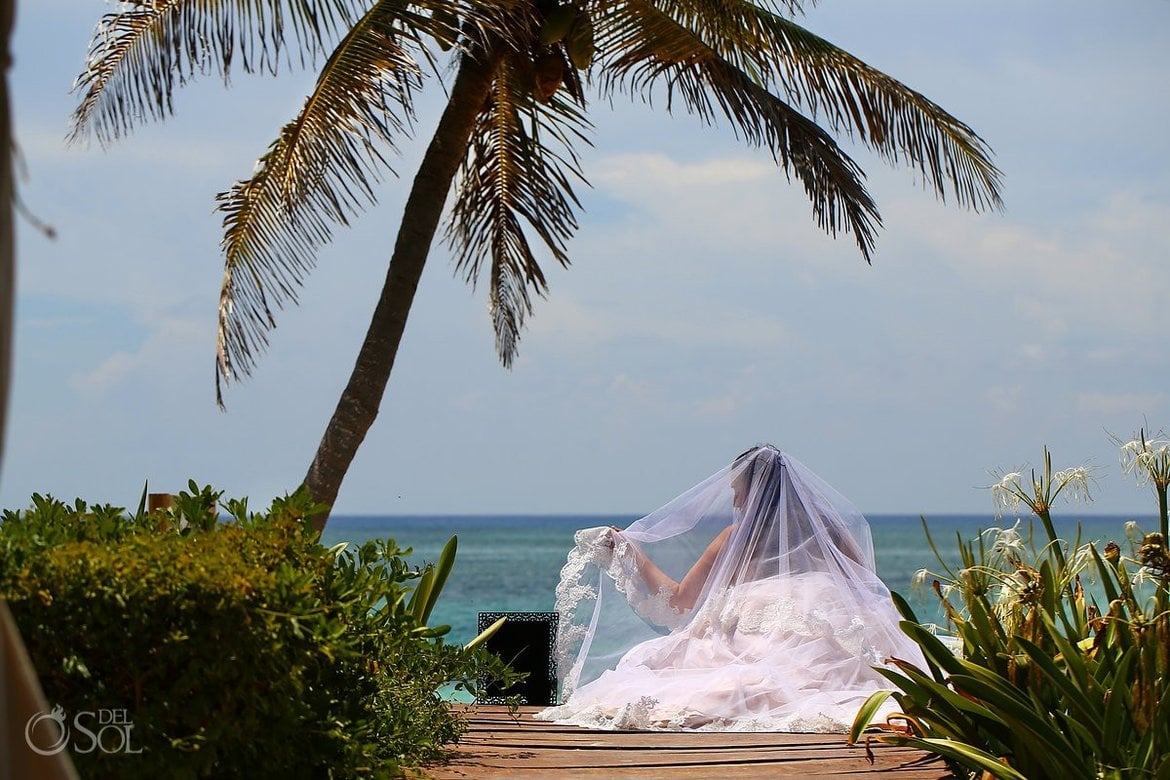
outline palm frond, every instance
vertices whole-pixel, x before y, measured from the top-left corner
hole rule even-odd
[[[395,151],[395,139],[411,129],[414,91],[421,85],[421,69],[415,53],[427,56],[418,35],[431,31],[432,20],[403,10],[401,2],[379,2],[355,24],[325,64],[299,115],[286,125],[257,165],[253,176],[218,196],[218,209],[224,212],[224,276],[221,289],[217,346],[217,398],[222,405],[221,381],[249,374],[259,353],[267,346],[267,332],[275,327],[273,307],[296,301],[297,288],[314,265],[318,248],[330,240],[332,224],[343,224],[375,200],[373,187],[391,168],[382,150]]]
[[[751,144],[768,148],[780,166],[801,180],[819,226],[834,237],[840,231],[851,232],[868,263],[881,217],[864,184],[864,173],[825,130],[765,88],[758,74],[737,66],[692,31],[650,3],[630,2],[599,24],[604,55],[602,90],[608,92],[623,88],[652,100],[656,85],[663,84],[669,111],[676,97],[683,102],[685,109],[711,124],[721,115],[730,121],[735,132]]]
[[[824,112],[834,129],[855,134],[861,141],[892,163],[916,166],[942,201],[951,194],[959,204],[978,210],[1001,208],[1001,173],[991,160],[991,148],[972,128],[920,93],[783,17],[757,9],[752,3],[740,2],[746,16],[761,28],[761,45],[747,49],[752,53],[760,52],[759,67],[767,83],[772,79],[785,85],[786,93],[815,115]],[[781,65],[768,71],[767,63]]]
[[[276,73],[282,62],[291,64],[294,55],[302,63],[327,51],[327,44],[362,15],[364,0],[320,0],[311,3],[297,0],[124,0],[120,11],[103,16],[91,41],[85,68],[75,81],[73,91],[83,93],[72,119],[71,140],[80,140],[91,130],[103,145],[124,135],[143,119],[161,119],[173,113],[173,90],[193,77],[215,70],[226,80],[237,60],[244,71]],[[298,45],[289,47],[289,34]]]
[[[653,3],[628,3],[630,12],[616,27],[612,40],[614,73],[608,86],[629,75],[640,89],[649,86],[647,78],[668,63],[679,65],[717,56],[769,91],[779,90],[787,100],[816,119],[822,117],[832,131],[851,134],[891,162],[915,166],[940,199],[954,197],[957,202],[977,210],[1000,208],[1000,171],[992,162],[988,145],[972,129],[921,94],[812,33],[782,15],[745,0],[671,0]]]
[[[559,264],[569,265],[565,244],[577,228],[575,209],[580,207],[570,180],[585,181],[573,148],[577,142],[589,143],[584,134],[589,125],[579,108],[556,92],[546,103],[534,100],[528,54],[520,51],[500,64],[491,96],[478,117],[469,154],[460,172],[455,202],[447,225],[446,240],[456,253],[456,268],[474,285],[485,262],[490,262],[489,310],[495,330],[497,353],[505,366],[512,365],[525,317],[533,311],[530,290],[542,295],[547,289],[546,279],[525,232],[525,225],[536,234]]]
[[[794,175],[802,184],[819,227],[834,238],[840,231],[852,233],[866,263],[870,261],[881,219],[877,206],[865,186],[863,171],[821,127],[754,82],[742,72],[720,61],[712,61],[696,67],[700,80],[678,79],[677,88],[687,104],[703,114],[713,114],[712,101],[724,115],[733,118],[737,128],[750,142],[759,143],[769,149],[780,166]]]

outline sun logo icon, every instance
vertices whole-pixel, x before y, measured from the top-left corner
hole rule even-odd
[[[46,756],[55,755],[65,748],[69,738],[65,712],[62,706],[58,704],[49,712],[40,712],[30,718],[25,727],[25,740],[30,749],[40,755]]]

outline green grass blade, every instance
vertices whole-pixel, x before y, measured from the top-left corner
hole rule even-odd
[[[1070,743],[1058,724],[1036,710],[1030,698],[1024,698],[1020,691],[1011,686],[1002,678],[979,667],[972,666],[970,675],[953,675],[952,681],[956,688],[983,700],[990,707],[1002,713],[1001,719],[1017,732],[1017,737],[1014,741],[1020,751],[1042,758],[1046,763],[1060,767],[1059,777],[1073,778],[1084,776],[1085,769],[1079,751]]]
[[[891,599],[900,615],[905,619],[914,623],[920,623],[913,610],[905,599],[898,592],[890,591]]]
[[[1011,729],[996,712],[978,701],[974,701],[953,690],[947,682],[939,682],[932,680],[913,667],[904,666],[903,671],[925,694],[915,698],[915,702],[923,702],[921,708],[916,707],[912,714],[931,724],[940,736],[959,739],[969,739],[981,733],[986,734],[1008,745],[1012,738]]]
[[[866,727],[870,725],[877,712],[893,692],[889,690],[879,690],[870,695],[859,710],[852,724],[848,739],[848,744],[855,744]]]
[[[434,574],[430,590],[426,595],[420,618],[420,622],[424,624],[429,620],[432,611],[443,589],[453,567],[457,550],[457,536],[453,535],[445,545],[433,570]]]
[[[434,580],[434,565],[428,565],[424,570],[410,597],[408,609],[418,625],[425,625],[423,614],[431,593]]]
[[[887,737],[883,736],[878,738],[884,742],[913,747],[953,760],[968,768],[988,773],[1001,780],[1028,780],[1027,777],[989,753],[968,744],[956,741],[943,739],[910,737]]]
[[[134,518],[135,522],[140,523],[145,516],[148,499],[148,487],[149,483],[147,480],[144,484],[143,488]]]
[[[908,636],[919,646],[928,662],[950,673],[962,671],[960,660],[937,636],[920,624],[902,620],[899,625],[903,632]],[[936,679],[941,680],[942,676],[932,667]]]
[[[1130,647],[1122,655],[1116,666],[1110,682],[1111,694],[1105,709],[1102,740],[1104,744],[1115,745],[1119,742],[1123,729],[1129,730],[1132,707],[1132,696],[1129,685],[1129,669],[1137,652],[1137,647]]]
[[[1081,721],[1096,727],[1097,740],[1100,738],[1100,720],[1104,713],[1104,708],[1091,700],[1072,678],[1063,671],[1048,654],[1033,643],[1022,637],[1017,637],[1017,641],[1032,662],[1052,685],[1059,690],[1066,701],[1079,712]],[[1066,650],[1065,659],[1077,656],[1073,649],[1070,655]],[[1078,676],[1078,681],[1084,679]]]
[[[506,616],[498,619],[491,625],[485,629],[464,646],[464,650],[472,650],[485,642],[499,630],[507,620]]]
[[[1007,644],[1007,638],[1003,628],[994,614],[987,606],[983,598],[972,599],[970,606],[970,621],[976,636],[979,640],[978,646],[987,657],[989,661]]]
[[[1099,553],[1095,545],[1090,545],[1090,551],[1100,576],[1100,580],[1105,591],[1107,602],[1111,602],[1121,597],[1115,580],[1116,574],[1113,568]]]

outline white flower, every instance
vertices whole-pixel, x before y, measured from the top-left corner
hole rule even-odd
[[[1021,476],[1020,472],[1013,472],[1002,475],[997,483],[991,487],[993,501],[996,507],[997,518],[1005,509],[1011,512],[1019,511],[1021,489],[1018,482]]]
[[[1088,568],[1094,559],[1091,548],[1092,544],[1084,544],[1077,548],[1074,552],[1067,568],[1067,575],[1070,579]]]
[[[1132,474],[1139,484],[1164,481],[1170,476],[1170,441],[1163,439],[1146,439],[1143,435],[1136,439],[1120,444],[1120,456],[1123,473]]]
[[[1084,466],[1080,466],[1057,472],[1052,476],[1052,480],[1058,490],[1062,490],[1067,487],[1071,490],[1071,501],[1092,501],[1089,489],[1089,481],[1091,477],[1090,469]]]
[[[1022,588],[1022,583],[1012,579],[1002,581],[996,591],[995,605],[999,606],[1008,604],[1014,600],[1020,592]]]
[[[1002,554],[1018,551],[1023,548],[1023,542],[1021,537],[1017,530],[1021,521],[1017,519],[1016,523],[1010,528],[1001,529],[995,528],[989,530],[995,533],[995,540],[992,547],[992,552]]]
[[[1128,474],[1133,474],[1140,484],[1148,477],[1147,470],[1142,464],[1149,459],[1148,443],[1138,440],[1131,440],[1122,446],[1120,454],[1123,473]]]
[[[1144,531],[1137,521],[1132,520],[1125,523],[1125,533],[1126,539],[1133,543],[1139,543],[1146,536]]]
[[[1131,584],[1136,586],[1146,582],[1157,581],[1148,567],[1143,566],[1137,570],[1131,579]]]
[[[1132,466],[1132,462],[1137,454],[1145,451],[1145,442],[1135,439],[1120,445],[1120,453],[1126,472]]]

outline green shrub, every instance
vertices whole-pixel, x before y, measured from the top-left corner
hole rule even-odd
[[[1005,475],[996,488],[1012,505],[1017,499],[1041,520],[1045,535],[1040,549],[1011,529],[994,529],[994,542],[983,532],[973,541],[959,540],[962,567],[956,571],[947,567],[933,585],[963,650],[959,657],[919,623],[909,605],[895,593],[895,601],[904,617],[903,630],[920,644],[927,668],[896,660],[898,671],[880,670],[899,690],[892,694],[903,712],[904,732],[879,734],[880,741],[918,747],[942,756],[957,777],[1040,778],[1170,778],[1170,614],[1167,595],[1170,584],[1170,563],[1162,533],[1134,534],[1129,557],[1115,544],[1067,544],[1057,536],[1050,513],[1053,500],[1065,489],[1087,491],[1087,472],[1082,468],[1053,473],[1046,450],[1044,471],[1024,488],[1017,474]],[[856,741],[887,693],[878,693],[860,711],[851,736]],[[1157,489],[1162,526],[1166,523],[1165,481]]]
[[[425,626],[455,553],[453,538],[439,567],[410,568],[393,541],[370,541],[356,548],[322,548],[306,519],[315,509],[303,493],[274,501],[268,512],[250,515],[243,500],[225,503],[232,520],[216,521],[219,494],[193,484],[172,509],[129,514],[117,507],[65,503],[35,495],[30,510],[5,512],[0,526],[0,597],[7,598],[49,701],[73,713],[122,713],[130,741],[113,731],[104,747],[78,752],[94,743],[74,729],[71,755],[83,777],[312,777],[396,774],[403,767],[436,760],[465,727],[461,717],[435,692],[448,681],[473,688],[481,675],[509,675],[500,662],[482,650],[443,644],[444,629]]]

